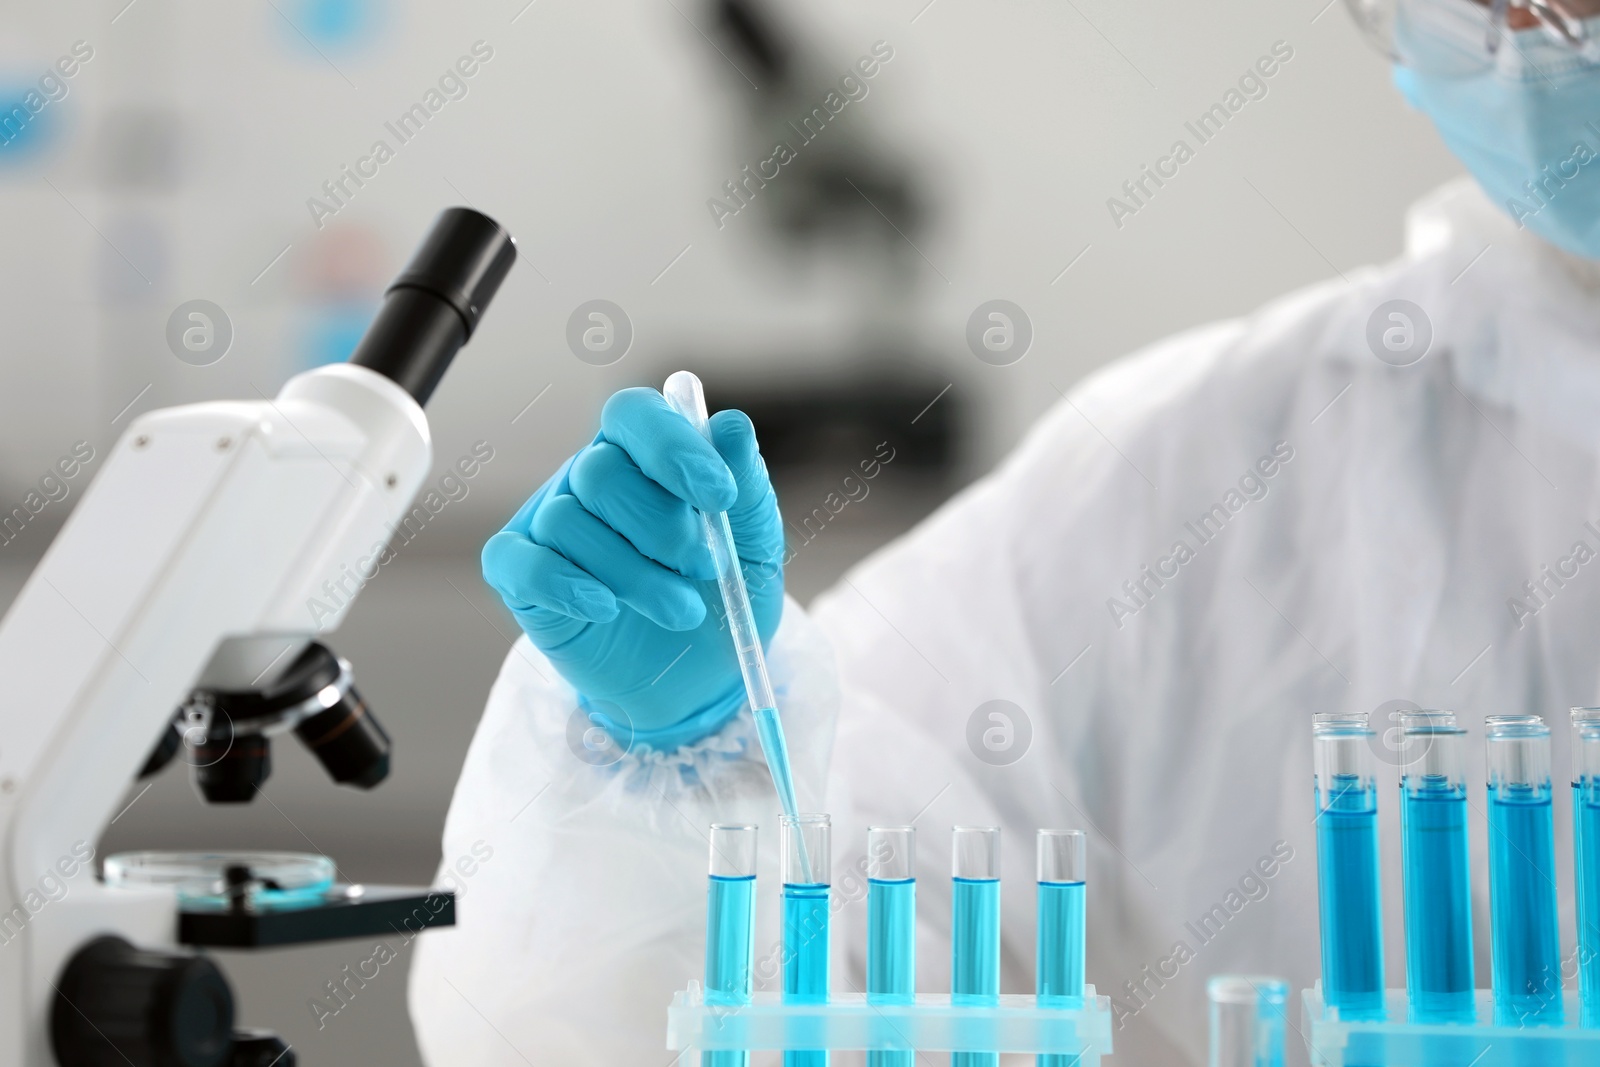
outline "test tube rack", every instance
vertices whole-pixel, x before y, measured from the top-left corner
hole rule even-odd
[[[1309,1047],[1311,1067],[1482,1067],[1575,1067],[1600,1063],[1600,1029],[1581,1028],[1579,998],[1575,992],[1565,992],[1565,1025],[1496,1025],[1494,997],[1490,989],[1476,992],[1476,1021],[1472,1023],[1409,1023],[1407,993],[1399,989],[1387,990],[1385,1019],[1343,1020],[1323,1003],[1320,985],[1303,992],[1302,1029]]]
[[[1099,1067],[1102,1056],[1111,1054],[1113,1026],[1109,1000],[1087,985],[1081,1003],[1043,1007],[1033,995],[999,995],[994,1004],[953,1004],[949,994],[917,994],[913,1003],[868,1003],[864,993],[832,993],[827,1003],[786,1003],[780,993],[755,993],[747,1005],[706,1004],[699,982],[691,982],[688,989],[676,993],[668,1012],[668,1050],[687,1052],[787,1050],[1044,1053],[1077,1057],[1078,1067]]]

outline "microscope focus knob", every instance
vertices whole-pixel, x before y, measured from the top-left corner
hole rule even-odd
[[[59,981],[51,1019],[52,1045],[60,1067],[222,1067],[233,1052],[233,999],[226,981],[214,963],[200,956],[137,949],[119,937],[104,936],[87,943],[70,959]]]
[[[292,1048],[276,1035],[260,1030],[239,1030],[234,1033],[234,1053],[227,1067],[297,1067],[297,1057]]]

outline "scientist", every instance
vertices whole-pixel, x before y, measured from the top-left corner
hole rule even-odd
[[[1489,712],[1555,715],[1600,697],[1600,569],[1587,566],[1600,538],[1600,198],[1600,1],[1552,0],[1528,6],[1453,0],[1353,0],[1365,26],[1389,39],[1397,83],[1477,180],[1448,185],[1411,211],[1404,258],[1284,297],[1249,316],[1169,338],[1090,377],[1039,423],[1008,461],[804,610],[782,595],[783,526],[749,420],[734,410],[715,415],[711,448],[651,390],[624,390],[604,405],[599,436],[558,470],[483,549],[484,572],[526,631],[506,660],[468,756],[443,835],[446,864],[480,838],[495,847],[453,929],[422,939],[409,993],[417,1034],[430,1064],[585,1063],[666,1067],[665,1005],[702,970],[706,825],[755,820],[771,853],[777,816],[691,506],[728,510],[769,652],[805,805],[835,814],[835,989],[859,988],[864,948],[859,859],[869,822],[919,827],[919,987],[949,990],[949,829],[953,822],[1004,827],[1004,990],[1032,991],[1033,828],[1081,826],[1090,839],[1088,978],[1116,1001],[1116,1063],[1203,1064],[1206,974],[1239,970],[1283,973],[1301,988],[1319,975],[1309,733],[1313,712],[1386,713],[1407,703],[1456,708],[1469,724]],[[1394,804],[1385,806],[1389,986],[1404,983]],[[777,923],[762,914],[755,979],[775,989]]]

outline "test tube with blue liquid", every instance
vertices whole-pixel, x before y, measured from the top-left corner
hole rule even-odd
[[[705,974],[705,1000],[708,1005],[736,1006],[750,1004],[752,990],[757,844],[757,826],[713,824],[710,831],[710,857]],[[746,1067],[750,1059],[746,1052],[707,1052],[702,1060],[706,1067]]]
[[[1081,1007],[1085,982],[1086,870],[1086,839],[1083,831],[1066,829],[1039,829],[1036,836],[1037,920],[1036,994],[1040,1006]],[[1037,1067],[1077,1067],[1079,1056],[1068,1054],[1044,1054],[1037,1056]]]
[[[1581,1024],[1585,1027],[1600,1027],[1600,708],[1575,708],[1571,710],[1573,730],[1572,762],[1574,845],[1578,939],[1578,972],[1581,1009]]]
[[[1319,716],[1313,726],[1313,747],[1322,963],[1321,971],[1324,1002],[1344,1019],[1371,1019],[1383,1017],[1385,984],[1381,908],[1381,888],[1377,787],[1372,733],[1366,716],[1329,716]]]
[[[1220,975],[1207,980],[1210,1020],[1209,1067],[1283,1067],[1285,1052],[1285,1030],[1289,989],[1287,982],[1275,977]]]
[[[1452,712],[1420,711],[1400,714],[1404,763],[1401,782],[1402,871],[1407,955],[1407,986],[1412,1022],[1472,1022],[1475,1018],[1475,984],[1467,823],[1468,811],[1465,771],[1465,735]]]
[[[868,833],[868,937],[866,997],[869,1003],[892,1004],[913,1004],[915,997],[915,891],[914,828],[909,826],[892,827],[870,827]],[[914,1051],[872,1051],[867,1053],[867,1067],[912,1067],[916,1059]]]
[[[1491,716],[1486,720],[1487,786],[1489,831],[1492,980],[1497,1024],[1514,1026],[1561,1024],[1563,1011],[1552,801],[1550,731],[1541,718],[1530,716]]]
[[[783,945],[783,992],[785,1001],[793,1003],[824,1003],[828,1000],[831,830],[829,815],[804,813],[793,816],[783,815],[781,821],[781,854]],[[827,1067],[827,1051],[801,1050],[784,1052],[784,1067]]]
[[[952,958],[951,1003],[991,1005],[998,1003],[1000,964],[1000,829],[992,827],[957,827],[953,829],[952,878]],[[956,1052],[951,1057],[952,1067],[998,1067],[998,1053]]]

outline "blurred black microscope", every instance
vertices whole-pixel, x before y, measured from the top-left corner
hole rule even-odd
[[[887,441],[895,456],[896,481],[916,480],[941,497],[957,458],[962,412],[957,396],[940,394],[951,383],[917,328],[916,293],[938,273],[920,252],[934,214],[931,190],[871,114],[873,91],[894,70],[892,62],[871,79],[857,65],[872,54],[825,52],[789,23],[773,0],[709,0],[707,27],[717,51],[705,50],[744,109],[744,123],[731,132],[728,170],[739,184],[724,190],[724,202],[739,213],[724,223],[757,232],[770,268],[798,288],[828,289],[828,316],[845,324],[828,350],[809,350],[775,334],[766,350],[718,361],[718,372],[706,375],[710,406],[741,408],[752,417],[786,510],[797,497],[803,512],[825,483],[859,464]],[[687,353],[678,365],[695,366],[704,353]],[[821,481],[805,472],[831,472]]]

